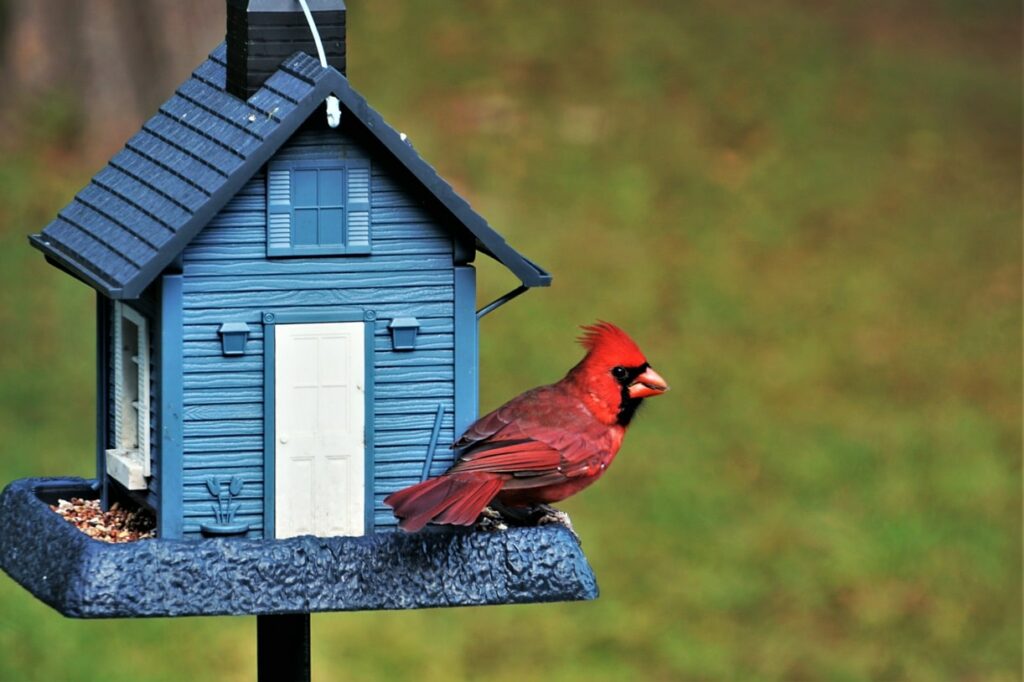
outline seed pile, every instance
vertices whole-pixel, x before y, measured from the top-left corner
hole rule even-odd
[[[118,503],[114,503],[106,513],[101,510],[99,500],[86,500],[79,498],[69,500],[59,499],[57,505],[51,505],[51,509],[89,536],[98,540],[111,543],[122,543],[155,538],[155,521],[150,513],[144,510],[126,510],[120,507]]]

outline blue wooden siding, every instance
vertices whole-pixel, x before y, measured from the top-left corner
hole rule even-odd
[[[454,440],[455,357],[453,240],[451,231],[440,225],[383,165],[374,163],[371,184],[371,255],[267,259],[265,175],[260,172],[187,247],[183,255],[183,528],[186,537],[198,537],[200,523],[212,521],[212,498],[205,486],[208,477],[240,475],[245,482],[237,521],[249,522],[253,536],[262,534],[263,480],[263,409],[264,329],[261,313],[269,309],[302,312],[374,311],[375,436],[374,519],[377,529],[394,527],[396,521],[381,501],[387,494],[419,480],[439,403],[446,409],[439,441],[445,447]],[[364,148],[338,131],[307,131],[299,133],[275,158],[298,159],[325,155],[368,158]],[[417,317],[421,324],[415,352],[393,352],[388,325],[394,317]],[[225,322],[246,322],[251,330],[244,356],[223,357],[218,329]],[[452,461],[450,449],[435,454],[435,471]]]

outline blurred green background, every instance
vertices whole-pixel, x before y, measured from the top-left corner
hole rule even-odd
[[[601,317],[633,333],[674,391],[644,407],[610,476],[563,507],[571,513],[603,590],[596,603],[313,616],[314,679],[447,680],[896,680],[998,682],[1021,680],[1021,12],[1018,2],[703,1],[349,0],[350,77],[356,86],[514,245],[555,273],[554,288],[531,293],[486,319],[482,327],[482,409],[488,409],[527,387],[556,379],[578,359],[575,326]],[[26,244],[25,235],[40,229],[220,38],[224,7],[207,0],[160,31],[174,59],[137,106],[98,112],[82,79],[32,77],[34,59],[17,0],[0,1],[0,28],[8,28],[6,71],[29,69],[3,104],[0,167],[0,483],[28,475],[90,475],[93,458],[93,293],[51,267]],[[255,678],[254,618],[81,622],[64,619],[0,575],[0,680],[245,680]],[[92,72],[109,92],[142,92],[139,81],[119,80],[123,60],[107,59]],[[483,266],[481,300],[496,297],[513,283],[500,267]]]

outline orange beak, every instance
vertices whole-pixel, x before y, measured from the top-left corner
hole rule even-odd
[[[628,387],[628,393],[631,398],[644,398],[659,395],[669,390],[669,387],[665,380],[656,372],[652,368],[648,368],[645,372],[638,376]]]

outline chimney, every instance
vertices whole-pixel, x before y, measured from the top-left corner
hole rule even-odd
[[[227,91],[241,99],[246,100],[259,89],[265,80],[275,72],[283,61],[296,52],[303,51],[319,59],[314,39],[301,6],[298,0],[227,0]],[[346,56],[345,35],[346,9],[343,0],[307,0],[322,41],[328,64],[345,74]]]

